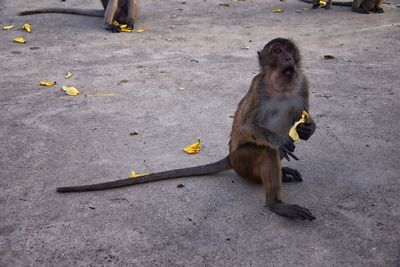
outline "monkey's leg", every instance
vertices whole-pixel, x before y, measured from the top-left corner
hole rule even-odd
[[[108,3],[105,13],[104,18],[104,25],[105,29],[110,31],[114,33],[116,33],[120,32],[119,28],[113,24],[114,18],[115,20],[115,15],[117,11],[118,7],[118,0],[110,0]]]
[[[263,153],[260,154],[261,160],[257,162],[262,162],[262,165],[260,167],[260,173],[263,183],[266,194],[267,205],[270,210],[275,213],[281,216],[293,219],[309,220],[311,221],[315,219],[311,212],[306,208],[301,207],[297,205],[293,205],[284,203],[281,198],[282,174],[280,166],[280,159],[278,151],[271,149],[265,148]]]
[[[128,0],[127,5],[128,10],[127,23],[128,28],[129,28],[133,29],[138,9],[138,0]]]
[[[371,11],[375,13],[384,13],[384,12],[383,8],[380,7],[380,0],[376,0],[375,2],[375,6],[374,7]]]
[[[362,8],[354,8],[353,6],[352,11],[355,12],[364,14],[368,14],[371,13],[367,10]]]
[[[302,181],[302,177],[299,171],[296,169],[291,168],[287,167],[283,167],[281,168],[282,176],[282,182],[286,183],[295,181],[300,182]]]
[[[319,0],[313,0],[313,3],[312,7],[313,9],[317,9],[320,5]]]

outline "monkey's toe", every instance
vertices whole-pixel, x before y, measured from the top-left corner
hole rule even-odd
[[[297,205],[291,205],[283,203],[278,203],[274,204],[269,206],[269,207],[271,211],[281,216],[292,219],[296,219],[307,220],[312,221],[316,219],[315,216],[312,215],[311,211],[306,208],[301,207]]]
[[[372,12],[377,13],[384,13],[384,12],[383,8],[376,8],[372,10]]]
[[[133,29],[134,27],[134,22],[132,21],[128,21],[127,24],[127,28],[129,29]]]
[[[112,32],[113,33],[119,33],[120,31],[120,30],[117,26],[113,25],[107,25],[106,24],[105,29]]]
[[[295,181],[300,182],[303,180],[301,175],[299,171],[297,169],[293,169],[288,167],[284,167],[281,169],[282,173],[282,182],[286,183]]]

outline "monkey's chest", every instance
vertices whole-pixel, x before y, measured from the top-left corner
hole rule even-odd
[[[275,132],[283,135],[287,135],[290,129],[297,120],[301,118],[301,113],[303,110],[303,103],[295,98],[289,98],[291,99],[280,100],[282,101],[272,100],[268,101],[260,107],[259,112],[257,115],[257,121],[265,127]]]

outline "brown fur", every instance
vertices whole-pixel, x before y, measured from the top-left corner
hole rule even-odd
[[[286,136],[294,122],[299,119],[303,110],[308,111],[308,82],[301,69],[299,52],[293,42],[285,39],[274,39],[270,45],[267,44],[263,51],[259,53],[260,59],[261,71],[253,80],[248,92],[240,102],[234,117],[230,143],[229,157],[232,166],[242,178],[255,182],[262,181],[265,189],[267,204],[274,212],[284,216],[305,219],[314,219],[309,210],[296,206],[284,204],[281,197],[282,175],[280,162],[282,157],[278,152],[280,136]],[[286,76],[281,73],[288,67],[293,67],[295,74]],[[274,115],[274,111],[269,112],[269,106],[277,105],[277,113],[284,111],[283,115]],[[285,54],[275,55],[274,48],[284,51],[289,47],[291,52]],[[273,129],[267,131],[258,124],[271,125]],[[288,111],[278,110],[280,106]],[[292,63],[281,63],[289,61],[291,57]],[[279,121],[272,123],[273,120]]]
[[[299,51],[293,42],[287,39],[277,38],[268,43],[259,54],[259,59],[261,68],[259,74],[254,77],[249,90],[245,96],[240,102],[234,117],[229,148],[229,156],[219,161],[210,164],[188,168],[166,171],[147,175],[133,179],[129,178],[97,184],[57,188],[58,193],[103,190],[142,183],[181,177],[207,175],[233,168],[239,176],[250,181],[263,183],[268,207],[274,212],[284,217],[312,220],[316,219],[309,210],[295,205],[284,204],[281,196],[282,178],[288,174],[301,180],[301,176],[296,169],[281,168],[281,160],[284,156],[289,159],[288,154],[297,159],[293,154],[294,146],[288,134],[290,128],[301,116],[303,110],[308,111],[308,82],[301,68]],[[314,132],[315,124],[310,116],[308,121],[313,127],[304,138],[306,139]],[[282,150],[289,144],[289,152]],[[276,54],[277,49],[281,49],[283,53]]]
[[[128,27],[133,28],[135,22],[139,7],[139,0],[101,0],[101,4],[103,5],[104,11],[96,10],[75,9],[71,8],[46,8],[34,10],[20,12],[19,15],[26,15],[48,13],[61,13],[81,15],[90,16],[100,17],[104,17],[104,27],[108,30],[114,32],[120,32],[119,28],[114,25],[113,22],[115,20],[122,24],[128,24]]]

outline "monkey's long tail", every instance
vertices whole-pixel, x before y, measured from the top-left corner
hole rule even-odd
[[[182,177],[198,176],[211,174],[231,169],[232,167],[230,163],[229,156],[228,156],[223,159],[216,162],[204,165],[193,167],[172,170],[160,172],[134,178],[130,178],[122,179],[114,181],[95,184],[78,186],[62,187],[57,188],[56,191],[60,193],[74,192],[93,191],[104,190],[128,186],[137,184]]]
[[[351,8],[352,4],[352,1],[340,2],[342,1],[335,2],[337,1],[332,1],[332,5],[339,6],[350,6]],[[299,0],[302,2],[310,4],[313,4],[313,0]]]
[[[58,13],[71,14],[88,16],[99,17],[104,17],[104,10],[97,10],[85,9],[65,8],[42,8],[44,9],[40,9],[25,11],[19,13],[20,16],[29,15],[47,13]]]

